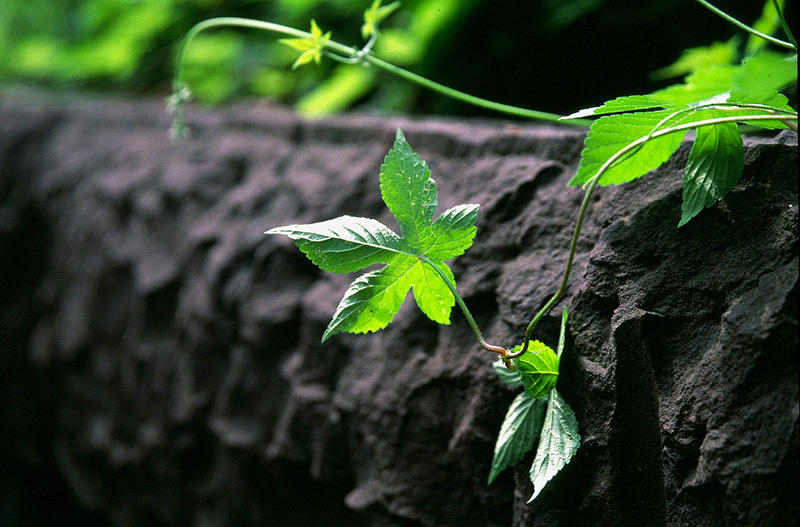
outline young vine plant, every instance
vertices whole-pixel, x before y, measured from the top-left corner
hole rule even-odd
[[[322,337],[322,341],[339,332],[363,333],[383,329],[393,320],[410,289],[420,310],[437,323],[449,324],[452,307],[458,303],[482,348],[500,355],[496,370],[504,382],[526,389],[510,406],[498,439],[489,480],[490,484],[502,470],[518,461],[538,442],[539,446],[530,474],[535,487],[534,498],[543,487],[569,460],[577,450],[580,440],[577,421],[573,412],[555,388],[564,339],[567,315],[565,310],[557,354],[539,341],[530,342],[526,352],[520,353],[521,345],[509,351],[501,347],[487,343],[469,310],[457,290],[454,275],[445,261],[463,254],[472,244],[479,205],[469,204],[455,206],[434,217],[438,201],[438,191],[428,166],[410,147],[399,128],[393,145],[380,169],[380,189],[383,200],[399,224],[401,236],[375,219],[347,216],[312,224],[292,225],[270,229],[266,234],[288,235],[314,264],[326,271],[336,273],[358,272],[378,263],[385,266],[359,276],[351,283]]]
[[[741,126],[797,130],[797,114],[781,91],[797,83],[797,44],[783,14],[784,0],[766,0],[761,18],[750,27],[703,0],[695,1],[750,34],[741,61],[735,39],[722,46],[690,49],[675,64],[661,71],[688,73],[683,82],[647,95],[620,97],[596,107],[563,116],[502,104],[454,90],[382,60],[373,53],[381,22],[399,7],[399,1],[386,6],[375,0],[365,12],[362,35],[367,42],[359,49],[336,42],[312,20],[310,33],[264,21],[231,17],[215,18],[197,24],[185,36],[179,48],[169,107],[176,114],[172,133],[177,139],[186,135],[185,106],[191,95],[184,77],[184,60],[188,45],[200,31],[229,26],[264,30],[284,35],[283,42],[301,53],[292,67],[296,68],[328,58],[341,62],[376,67],[457,100],[508,115],[590,127],[572,185],[584,185],[585,193],[578,215],[563,276],[558,289],[527,325],[521,344],[510,349],[487,343],[457,290],[455,278],[445,261],[459,256],[472,245],[479,205],[458,205],[436,216],[437,188],[427,164],[413,152],[400,129],[380,171],[381,196],[400,226],[400,235],[374,219],[346,216],[318,223],[274,228],[266,233],[288,235],[317,266],[332,273],[354,273],[378,263],[384,267],[364,273],[350,284],[321,340],[341,332],[364,333],[382,329],[390,323],[410,289],[421,311],[434,321],[448,325],[452,308],[458,304],[481,347],[500,356],[493,366],[502,382],[525,389],[510,404],[496,444],[488,483],[537,447],[530,474],[534,489],[531,501],[575,454],[581,442],[575,415],[556,388],[568,314],[564,309],[557,351],[531,338],[534,328],[565,293],[582,225],[592,193],[598,185],[622,184],[658,168],[673,155],[690,131],[695,133],[684,174],[679,228],[726,196],[742,176],[744,151]],[[772,36],[781,29],[789,41]],[[790,50],[782,53],[767,47],[771,46]]]

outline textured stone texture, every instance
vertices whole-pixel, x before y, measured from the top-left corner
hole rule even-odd
[[[435,326],[410,301],[386,330],[372,335],[342,335],[320,344],[320,336],[352,276],[324,275],[286,239],[262,235],[271,226],[323,220],[347,213],[393,222],[380,199],[377,174],[398,125],[432,170],[440,189],[440,210],[462,202],[481,203],[476,245],[452,264],[464,296],[490,342],[512,346],[530,318],[557,288],[582,191],[566,185],[575,169],[584,137],[577,131],[544,126],[349,116],[309,123],[277,108],[243,108],[191,113],[194,136],[178,146],[167,141],[167,120],[159,104],[137,101],[58,110],[0,107],[0,323],[3,349],[0,374],[0,462],[6,525],[49,524],[48,499],[72,494],[83,509],[56,506],[64,525],[175,526],[275,525],[280,526],[680,526],[789,525],[798,522],[798,210],[796,134],[786,132],[776,140],[747,140],[744,177],[727,198],[678,230],[681,170],[689,145],[657,172],[623,186],[599,189],[589,209],[567,296],[539,326],[536,337],[553,343],[562,306],[570,307],[571,321],[559,388],[576,412],[584,439],[576,457],[531,506],[527,460],[489,487],[486,482],[496,432],[515,392],[498,381],[459,311],[450,326]]]

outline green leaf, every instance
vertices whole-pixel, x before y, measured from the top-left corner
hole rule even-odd
[[[434,221],[425,247],[427,256],[444,260],[451,259],[464,253],[471,245],[477,229],[474,225],[477,218],[478,205],[457,205],[445,211]]]
[[[617,113],[622,113],[643,110],[659,109],[664,107],[664,102],[649,95],[634,95],[621,97],[608,101],[601,106],[582,110],[561,118],[559,120],[582,118],[593,116]]]
[[[374,34],[378,33],[378,24],[400,7],[401,3],[402,2],[396,1],[386,6],[381,6],[381,0],[374,0],[370,8],[367,9],[364,13],[364,23],[361,29],[363,39],[368,39]]]
[[[534,491],[528,503],[534,500],[539,494],[547,483],[567,464],[577,451],[580,445],[580,437],[577,420],[574,413],[554,387],[550,394],[535,458],[530,471],[531,480],[534,486]]]
[[[566,306],[563,311],[558,344],[556,354],[560,362],[560,357],[564,350],[566,338],[566,327],[568,319],[568,312]]]
[[[745,58],[733,74],[731,92],[741,94],[756,100],[763,100],[772,97],[778,92],[797,81],[797,54],[787,55],[768,50],[764,50],[753,56]]]
[[[604,116],[593,123],[585,141],[585,147],[581,155],[580,165],[577,174],[569,184],[576,185],[588,182],[609,159],[635,141],[650,134],[663,120],[673,114],[673,109]],[[664,135],[648,141],[637,150],[612,165],[600,178],[600,184],[604,185],[624,183],[641,176],[661,165],[676,151],[686,131]]]
[[[698,128],[697,135],[687,162],[683,186],[682,216],[678,226],[684,225],[704,208],[723,198],[731,188],[735,186],[741,176],[743,168],[743,143],[737,125],[733,123],[726,123]]]
[[[797,54],[789,56],[768,50],[764,50],[756,55],[744,59],[741,64],[730,66],[719,66],[700,70],[688,76],[683,84],[674,85],[653,93],[652,97],[677,107],[691,106],[698,102],[728,94],[735,93],[754,101],[758,101],[772,98],[781,90],[797,80]]]
[[[280,39],[279,42],[290,46],[297,50],[302,52],[291,68],[295,69],[312,61],[318,64],[321,62],[322,51],[327,43],[331,36],[331,32],[323,33],[313,18],[311,21],[311,38]]]
[[[498,358],[492,365],[496,374],[497,374],[501,381],[511,386],[523,386],[523,384],[520,371],[508,369],[502,359]]]
[[[427,164],[416,154],[411,149],[399,130],[394,147],[385,158],[380,175],[380,186],[383,199],[387,206],[398,221],[403,236],[413,249],[421,250],[429,248],[428,237],[432,234],[430,228],[438,201],[437,188]]]
[[[715,42],[708,46],[695,47],[684,50],[679,58],[671,65],[656,71],[652,73],[653,80],[660,80],[691,73],[715,66],[723,66],[732,64],[738,61],[739,53],[738,49],[739,39],[735,37],[725,42]]]
[[[447,210],[434,220],[437,197],[437,189],[426,163],[414,153],[398,128],[394,146],[385,159],[380,176],[383,199],[397,220],[402,232],[402,237],[375,219],[346,216],[309,225],[293,225],[271,229],[266,234],[284,234],[295,240],[299,248],[317,265],[327,271],[341,273],[360,271],[374,264],[386,264],[383,268],[371,271],[356,279],[347,290],[323,336],[323,341],[339,332],[362,333],[381,329],[391,322],[410,289],[422,312],[438,323],[447,324],[455,300],[450,286],[455,287],[455,277],[444,261],[463,253],[471,244],[476,231],[477,205],[460,205]]]
[[[546,399],[532,399],[526,392],[522,392],[514,400],[509,407],[500,430],[495,447],[491,470],[488,479],[490,485],[502,471],[522,460],[525,454],[532,449],[542,429],[546,404]]]
[[[539,341],[529,341],[528,352],[513,360],[515,365],[521,374],[521,379],[527,393],[534,399],[546,397],[551,389],[555,386],[558,377],[559,365],[559,358],[553,350]],[[522,346],[517,346],[510,351],[514,353],[520,350]]]
[[[675,108],[681,108],[693,106],[702,101],[710,100],[731,92],[734,86],[733,77],[740,66],[728,65],[730,66],[718,66],[699,70],[687,76],[682,84],[676,84],[652,93],[651,96],[658,100]]]

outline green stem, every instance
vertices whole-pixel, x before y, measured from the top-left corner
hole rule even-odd
[[[330,56],[344,62],[362,62],[371,64],[393,74],[431,90],[460,101],[479,107],[514,116],[585,127],[590,125],[591,121],[578,119],[567,121],[559,121],[560,115],[532,110],[494,102],[464,93],[435,82],[375,57],[370,50],[373,39],[361,50],[330,40],[326,41],[325,48],[338,54]],[[175,124],[173,128],[175,135],[180,136],[186,132],[184,105],[189,96],[188,87],[184,75],[184,66],[186,51],[191,40],[202,31],[213,28],[226,27],[238,27],[263,30],[298,38],[313,38],[310,33],[279,24],[237,17],[219,17],[200,22],[189,30],[179,46],[173,80],[173,94],[171,102],[175,112]]]
[[[438,83],[382,60],[369,54],[364,56],[365,61],[412,82],[451,98],[478,107],[513,116],[538,120],[563,123],[569,121],[558,121],[562,116],[555,114],[522,108],[495,102],[461,92]],[[574,124],[581,126],[589,126],[592,121],[576,119]]]
[[[506,355],[508,359],[517,358],[526,352],[532,332],[538,323],[550,310],[561,297],[566,290],[582,225],[591,195],[599,182],[603,174],[620,159],[647,141],[665,135],[703,126],[710,126],[724,123],[767,120],[787,121],[787,117],[793,117],[797,120],[797,114],[789,115],[767,115],[761,114],[749,116],[739,116],[721,117],[686,123],[657,131],[642,137],[630,143],[610,157],[598,170],[596,174],[589,180],[585,194],[579,213],[571,243],[567,265],[560,285],[557,291],[535,316],[526,328],[522,348],[517,352]]]
[[[797,42],[794,36],[787,23],[779,2],[776,0],[772,0],[772,1],[777,13],[783,29],[787,37],[792,43],[796,51],[797,48]]]
[[[790,42],[786,42],[758,31],[755,29],[743,23],[719,9],[714,6],[705,0],[695,0],[699,3],[711,11],[743,30],[768,41],[776,45],[791,49],[797,52],[797,47]]]
[[[705,109],[714,109],[722,112],[731,111],[735,111],[743,109],[752,110],[761,110],[766,112],[770,115],[782,115],[788,117],[795,113],[781,108],[755,103],[740,103],[716,102],[683,109],[676,111],[662,119],[650,132],[646,137],[651,138],[656,131],[660,129],[664,125],[678,116],[686,113],[690,113]],[[788,127],[797,131],[795,125],[789,121],[783,121]],[[627,155],[635,155],[637,150],[629,151]],[[639,147],[644,146],[641,143]]]
[[[578,218],[574,230],[567,263],[561,283],[557,291],[531,321],[527,327],[525,333],[522,347],[518,352],[509,354],[507,358],[516,358],[524,354],[527,350],[530,338],[534,329],[543,316],[545,316],[562,296],[566,290],[574,261],[574,258],[582,226],[591,196],[600,179],[601,171],[599,171],[589,182],[580,208]]]
[[[502,347],[493,345],[486,342],[477,324],[455,286],[438,266],[431,260],[424,256],[419,256],[421,261],[429,265],[438,273],[452,293],[455,299],[465,316],[472,330],[481,346],[488,351],[499,354],[504,358],[507,354],[507,350]]]

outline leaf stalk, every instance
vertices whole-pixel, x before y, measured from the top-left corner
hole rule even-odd
[[[797,48],[796,44],[784,41],[763,33],[747,25],[704,0],[695,0],[700,4],[732,24],[747,32],[757,36],[769,42],[782,47],[790,49],[797,52]]]
[[[422,256],[418,256],[423,263],[427,264],[437,272],[450,290],[468,322],[473,332],[481,347],[490,352],[499,354],[504,360],[508,355],[508,351],[503,347],[490,344],[485,340],[474,318],[458,292],[455,286],[443,272],[428,257]]]

